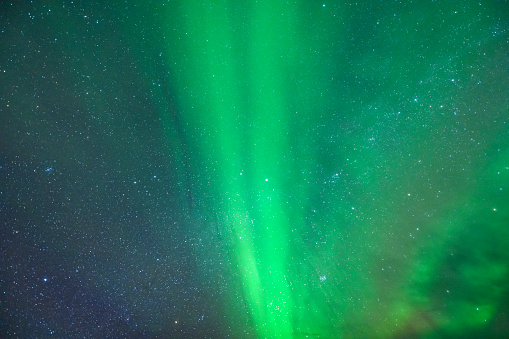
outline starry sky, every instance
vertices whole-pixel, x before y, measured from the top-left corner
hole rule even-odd
[[[509,35],[509,1],[495,1],[266,1],[132,1],[100,2],[62,1],[0,1],[0,338],[456,338],[501,337],[509,331]]]

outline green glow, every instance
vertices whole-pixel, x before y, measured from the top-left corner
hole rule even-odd
[[[296,8],[286,4],[278,6],[266,0],[235,11],[216,2],[185,7],[185,33],[180,38],[186,40],[181,47],[188,52],[181,61],[186,69],[183,87],[194,93],[199,93],[199,100],[185,98],[192,106],[183,106],[183,110],[190,113],[187,119],[188,124],[202,130],[216,162],[212,163],[215,195],[221,209],[223,234],[229,234],[234,264],[238,266],[245,300],[249,308],[253,325],[260,337],[288,337],[323,331],[326,314],[311,296],[307,286],[310,281],[298,281],[291,262],[310,260],[310,256],[296,253],[291,257],[290,246],[301,241],[291,233],[297,234],[307,226],[302,225],[303,216],[297,205],[289,208],[288,195],[295,193],[306,196],[306,189],[292,189],[288,178],[296,175],[290,155],[300,156],[300,152],[291,148],[290,124],[295,113],[290,110],[288,101],[291,95],[286,85],[289,74],[281,71],[284,67],[294,68],[298,53],[306,53],[304,44],[299,44],[298,29],[291,19]],[[300,117],[306,125],[315,118],[314,108],[303,106]],[[250,23],[244,22],[243,11],[248,11]],[[313,272],[314,280],[318,281],[320,274]],[[241,47],[240,41],[247,41]]]
[[[200,197],[205,210],[219,219],[219,232],[229,248],[227,256],[243,293],[232,301],[247,308],[249,323],[238,323],[237,311],[228,312],[232,330],[241,337],[248,327],[258,337],[386,337],[418,334],[433,336],[458,331],[466,326],[479,328],[497,313],[493,303],[504,291],[494,291],[477,300],[457,300],[453,294],[484,287],[471,283],[464,289],[454,290],[439,278],[448,268],[457,271],[461,281],[483,281],[488,284],[499,284],[507,274],[507,265],[500,263],[486,264],[481,272],[477,266],[457,266],[447,248],[458,249],[458,243],[450,240],[458,234],[468,238],[463,229],[471,218],[478,218],[487,212],[481,208],[471,209],[470,195],[458,194],[458,190],[472,193],[481,188],[471,183],[458,187],[469,175],[490,173],[488,168],[476,173],[476,161],[461,161],[466,153],[453,154],[462,168],[444,167],[442,159],[450,158],[450,151],[440,146],[457,118],[448,113],[468,109],[457,103],[463,94],[447,84],[438,89],[432,79],[444,77],[439,68],[452,62],[444,59],[436,72],[393,39],[392,35],[407,36],[400,23],[414,21],[411,12],[403,12],[398,20],[389,18],[377,36],[382,46],[364,47],[370,43],[352,44],[347,38],[350,15],[357,10],[348,6],[334,6],[334,11],[324,11],[325,6],[260,1],[236,3],[211,1],[174,6],[166,12],[165,33],[171,42],[164,51],[178,94],[176,107],[186,127],[194,164],[207,184],[195,188],[193,194]],[[457,137],[456,142],[469,147],[470,156],[481,154],[481,146],[470,144],[471,134]],[[374,32],[358,31],[356,39],[369,42]],[[437,18],[430,15],[427,19],[432,26]],[[465,59],[468,51],[461,49],[458,54]],[[485,141],[494,142],[495,136],[490,134]]]
[[[190,8],[187,14],[189,39],[193,39],[193,55],[202,55],[198,61],[204,68],[196,73],[204,98],[203,109],[197,108],[196,115],[189,122],[203,121],[210,130],[210,143],[216,152],[217,170],[220,173],[215,192],[222,202],[223,215],[227,216],[223,223],[224,233],[229,234],[233,252],[233,260],[238,266],[245,299],[249,307],[253,323],[260,337],[279,335],[287,337],[292,333],[292,300],[286,279],[288,267],[288,239],[289,225],[280,196],[284,154],[288,147],[284,139],[286,125],[284,107],[280,92],[284,84],[279,75],[277,63],[281,50],[273,36],[285,30],[275,18],[271,17],[275,12],[258,5],[252,9],[255,21],[266,27],[250,32],[251,48],[246,50],[245,67],[251,70],[249,87],[241,85],[242,81],[236,71],[233,47],[235,43],[229,23],[232,19],[222,6],[213,3],[204,5],[204,9]],[[241,127],[246,115],[252,117],[251,126]],[[242,101],[247,94],[253,100],[247,105]],[[256,194],[256,201],[248,201],[250,192]],[[202,25],[195,24],[202,20]]]

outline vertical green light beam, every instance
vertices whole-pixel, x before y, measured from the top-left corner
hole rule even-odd
[[[259,337],[292,336],[292,301],[287,279],[289,222],[281,196],[285,173],[283,158],[289,147],[286,138],[288,128],[285,98],[285,86],[280,65],[286,58],[293,34],[291,14],[288,9],[269,1],[255,2],[249,9],[249,23],[243,20],[231,5],[214,3],[188,4],[184,7],[185,29],[178,38],[183,40],[181,47],[185,51],[177,66],[184,68],[182,82],[178,87],[187,89],[188,96],[180,101],[181,110],[186,113],[187,124],[203,132],[199,139],[208,147],[202,154],[208,154],[213,188],[219,213],[223,217],[222,233],[228,236],[232,249],[234,262],[238,267],[245,300],[250,311],[251,319]]]

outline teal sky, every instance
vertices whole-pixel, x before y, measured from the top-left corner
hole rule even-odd
[[[335,2],[297,1],[259,1],[133,1],[111,4],[76,4],[69,2],[0,3],[0,294],[0,336],[33,338],[60,337],[226,338],[460,338],[501,337],[509,331],[509,62],[509,3],[505,1],[393,1]]]

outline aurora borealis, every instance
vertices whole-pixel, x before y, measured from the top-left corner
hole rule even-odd
[[[334,2],[261,0],[257,1],[128,1],[90,4],[70,1],[0,2],[0,337],[28,338],[505,338],[509,328],[509,1],[389,1]]]

